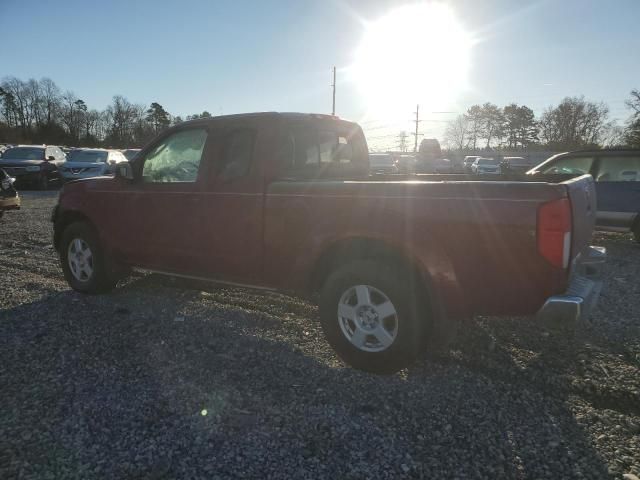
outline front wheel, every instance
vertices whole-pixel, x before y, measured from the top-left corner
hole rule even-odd
[[[111,290],[117,282],[116,278],[101,246],[95,230],[88,224],[84,222],[75,222],[65,228],[60,244],[60,259],[65,278],[70,286],[75,290],[85,293],[102,293]]]
[[[417,289],[411,280],[411,275],[391,263],[380,263],[372,261],[356,261],[342,267],[329,276],[322,289],[320,297],[320,319],[325,336],[340,358],[353,367],[367,372],[387,374],[396,372],[412,363],[420,350],[426,325],[422,299],[418,298]]]

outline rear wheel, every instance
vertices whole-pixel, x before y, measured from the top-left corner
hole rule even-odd
[[[421,349],[426,323],[421,299],[417,297],[408,273],[390,263],[382,263],[362,260],[345,265],[329,276],[322,289],[320,297],[320,319],[325,336],[340,358],[355,368],[374,373],[393,373],[411,364]]]
[[[90,225],[84,222],[75,222],[65,228],[60,244],[60,259],[65,278],[73,289],[85,293],[101,293],[109,291],[115,286],[117,279],[94,230]]]

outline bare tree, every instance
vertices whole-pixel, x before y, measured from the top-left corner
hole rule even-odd
[[[478,142],[481,138],[483,125],[483,113],[481,105],[474,105],[469,108],[465,114],[465,116],[468,126],[467,133],[468,143],[468,147],[476,151]]]
[[[469,121],[466,115],[460,115],[448,123],[444,135],[444,142],[448,149],[460,151],[467,149],[470,141],[469,134],[470,124],[469,126]]]
[[[56,121],[60,112],[61,102],[61,97],[60,90],[56,84],[50,79],[45,77],[40,80],[41,102],[41,106],[45,124],[50,125]]]
[[[631,99],[627,100],[626,104],[633,112],[631,117],[627,123],[625,131],[625,141],[628,145],[636,148],[640,148],[640,90],[635,89],[630,92]]]
[[[609,110],[605,103],[595,103],[586,101],[583,97],[566,97],[558,106],[547,108],[540,119],[541,135],[542,139],[551,147],[561,149],[574,149],[592,145],[598,145],[602,140],[604,135],[611,126],[607,121]]]

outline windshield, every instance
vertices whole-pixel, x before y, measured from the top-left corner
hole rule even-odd
[[[499,161],[494,159],[482,159],[478,160],[478,165],[485,166],[497,166],[499,163]]]
[[[108,152],[100,150],[72,150],[69,154],[66,161],[73,162],[100,163],[106,162],[108,157]]]
[[[14,147],[16,148],[11,148],[5,151],[2,156],[3,159],[18,160],[44,160],[44,148],[32,147]]]
[[[373,166],[392,166],[394,162],[393,159],[390,155],[370,155],[370,165]]]

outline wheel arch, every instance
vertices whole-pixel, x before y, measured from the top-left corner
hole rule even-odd
[[[86,223],[95,229],[95,225],[86,214],[76,210],[62,210],[61,212],[57,206],[54,215],[54,236],[53,240],[55,249],[59,252],[60,250],[60,242],[65,228],[69,225],[76,222],[82,222]]]
[[[315,261],[308,287],[311,292],[318,292],[331,272],[346,262],[356,260],[386,260],[401,266],[409,274],[418,295],[427,300],[427,307],[439,324],[447,323],[447,319],[461,320],[470,316],[470,310],[462,293],[453,264],[444,251],[430,242],[425,242],[413,250],[420,254],[412,254],[409,246],[403,247],[383,240],[360,237],[338,240],[328,246]]]

